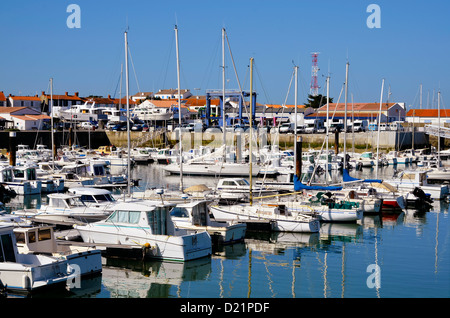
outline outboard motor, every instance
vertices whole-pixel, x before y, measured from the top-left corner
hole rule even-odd
[[[431,199],[431,195],[425,193],[421,188],[417,187],[415,187],[412,193],[417,197],[422,200],[429,203],[431,203],[434,201]]]

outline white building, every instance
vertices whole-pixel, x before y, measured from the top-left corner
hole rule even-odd
[[[35,110],[39,112],[41,112],[41,99],[37,96],[39,95],[31,96],[14,96],[10,94],[8,97],[8,102],[9,100],[8,106],[15,107],[27,107]]]
[[[0,116],[10,123],[8,128],[16,128],[20,130],[38,129],[42,129],[44,122],[50,122],[50,117],[46,115],[42,114],[34,109],[27,107],[0,107]]]
[[[166,89],[162,90],[160,90],[153,96],[163,99],[178,99],[178,89]],[[181,89],[180,91],[181,95],[181,99],[185,99],[191,96],[193,96],[192,95],[188,89]]]

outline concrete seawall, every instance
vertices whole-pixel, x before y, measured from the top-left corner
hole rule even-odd
[[[113,144],[118,147],[127,147],[127,132],[107,131],[99,130],[89,132],[84,130],[70,133],[59,131],[54,133],[56,147],[63,145],[75,144],[87,147],[90,143],[92,150],[100,146]],[[174,132],[140,132],[130,131],[131,147],[143,146],[160,147],[175,145],[178,141],[178,134]],[[412,132],[407,132],[384,131],[380,133],[380,148],[384,151],[395,149],[399,144],[401,149],[411,148],[412,142]],[[209,145],[218,147],[223,144],[223,133],[182,133],[184,150],[203,145]],[[15,144],[26,144],[33,148],[38,144],[51,145],[51,131],[16,131]],[[362,132],[353,134],[348,133],[346,137],[347,149],[351,149],[354,139],[355,149],[376,149],[378,135],[377,132]],[[261,145],[277,143],[281,149],[293,148],[295,135],[291,134],[270,134],[261,134],[253,139]],[[314,148],[321,147],[326,134],[301,134],[303,147]],[[415,148],[421,148],[428,147],[430,143],[436,147],[438,138],[417,131],[414,138]],[[0,148],[9,149],[10,141],[9,132],[3,130],[0,134]],[[237,133],[227,132],[227,145],[236,144]],[[333,134],[329,136],[329,147],[334,145],[336,136]],[[341,148],[343,147],[344,133],[339,133],[338,139]],[[242,140],[248,143],[249,137],[248,133],[242,133]],[[441,140],[442,148],[446,147]]]

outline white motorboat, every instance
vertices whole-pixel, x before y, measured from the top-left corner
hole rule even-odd
[[[408,192],[412,191],[417,187],[421,188],[426,194],[430,194],[431,198],[438,200],[445,199],[449,194],[449,190],[448,185],[433,184],[429,184],[427,180],[427,170],[411,170],[409,171],[402,171],[397,175],[392,178],[385,181],[395,187],[401,191]]]
[[[69,192],[80,196],[80,200],[87,206],[92,208],[103,209],[101,210],[112,212],[115,206],[118,202],[112,194],[112,192],[106,189],[93,188],[87,187],[80,187],[76,188],[69,188],[68,191]]]
[[[14,232],[16,239],[18,251],[23,254],[40,254],[51,255],[59,258],[66,259],[69,265],[76,269],[77,273],[81,276],[95,275],[100,273],[102,269],[101,251],[89,246],[76,246],[64,241],[57,242],[55,236],[52,226],[32,226],[34,227],[22,228],[15,228]]]
[[[7,286],[7,290],[15,292],[29,293],[44,287],[60,287],[65,288],[68,282],[76,278],[77,274],[76,270],[68,264],[67,259],[47,255],[27,253],[25,254],[19,253],[13,226],[4,226],[0,225],[0,275],[2,284]]]
[[[248,201],[250,194],[250,184],[246,179],[242,178],[223,178],[219,179],[216,190],[220,199],[227,201],[228,200],[232,201],[237,200],[244,200]],[[252,194],[256,196],[262,196],[273,195],[278,192],[275,190],[264,187],[264,186],[257,185],[252,187]]]
[[[31,166],[18,166],[14,167],[10,166],[0,166],[0,182],[7,185],[19,195],[41,194],[42,185],[41,181],[37,180],[35,167]]]
[[[80,195],[69,193],[54,193],[48,195],[49,202],[47,205],[43,205],[38,209],[26,209],[13,211],[12,214],[21,216],[30,217],[37,221],[46,222],[62,222],[72,224],[82,222],[92,222],[104,219],[110,215],[110,211],[106,211],[99,209],[87,207],[81,200]]]
[[[79,232],[84,242],[110,244],[119,244],[141,249],[147,258],[172,261],[187,261],[212,255],[212,249],[211,238],[208,232],[200,232],[193,234],[187,234],[186,230],[176,228],[170,216],[170,211],[174,204],[163,204],[156,202],[142,201],[140,202],[120,203],[115,207],[115,211],[105,220],[84,225],[76,225],[74,226]]]
[[[287,209],[285,204],[277,203],[260,203],[256,204],[245,204],[225,206],[214,205],[209,208],[216,220],[226,220],[230,221],[241,220],[264,220],[269,222],[273,222],[273,230],[283,232],[305,232],[307,233],[318,232],[320,228],[320,221],[316,216],[308,215],[313,210],[305,205],[305,210],[307,210],[308,214],[298,213],[292,213]]]
[[[355,158],[355,161],[356,165],[361,165],[362,167],[369,168],[373,167],[375,164],[375,160],[377,160],[373,158],[373,153],[371,152],[363,152],[359,157]]]
[[[203,231],[207,231],[210,235],[214,242],[226,244],[242,241],[245,237],[247,225],[244,223],[219,222],[211,220],[209,214],[208,201],[194,201],[187,203],[178,204],[172,209],[170,213],[172,220],[177,228],[185,229],[191,232]]]
[[[248,176],[250,171],[249,164],[245,163],[213,162],[197,162],[183,163],[182,167],[183,175],[210,176],[239,177],[244,176]],[[181,169],[179,163],[168,164],[164,169],[165,171],[171,174],[180,174]],[[257,176],[261,168],[258,166],[253,166],[252,171],[252,176]]]
[[[172,119],[174,114],[172,107],[176,105],[175,103],[169,107],[158,107],[153,104],[151,100],[146,100],[135,107],[132,112],[132,117],[136,117],[144,121],[159,121],[163,120],[166,121]]]
[[[350,189],[343,189],[339,191],[327,192],[316,192],[309,201],[312,202],[316,201],[316,206],[320,201],[320,204],[327,204],[330,209],[330,217],[332,212],[336,212],[338,216],[340,212],[339,209],[343,209],[345,206],[349,211],[354,206],[363,213],[380,213],[381,211],[383,200],[379,198],[372,196],[365,195],[364,197],[358,195],[357,191]],[[357,218],[354,220],[360,220],[359,215],[355,215]],[[335,217],[331,220],[338,220],[338,217]],[[347,214],[349,217],[350,215],[348,212]]]

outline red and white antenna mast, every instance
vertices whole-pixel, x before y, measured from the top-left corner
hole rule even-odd
[[[312,54],[311,52],[312,58],[312,72],[310,90],[310,95],[315,96],[319,95],[318,94],[319,87],[318,84],[317,76],[319,68],[318,65],[318,58],[319,52],[313,52]]]

